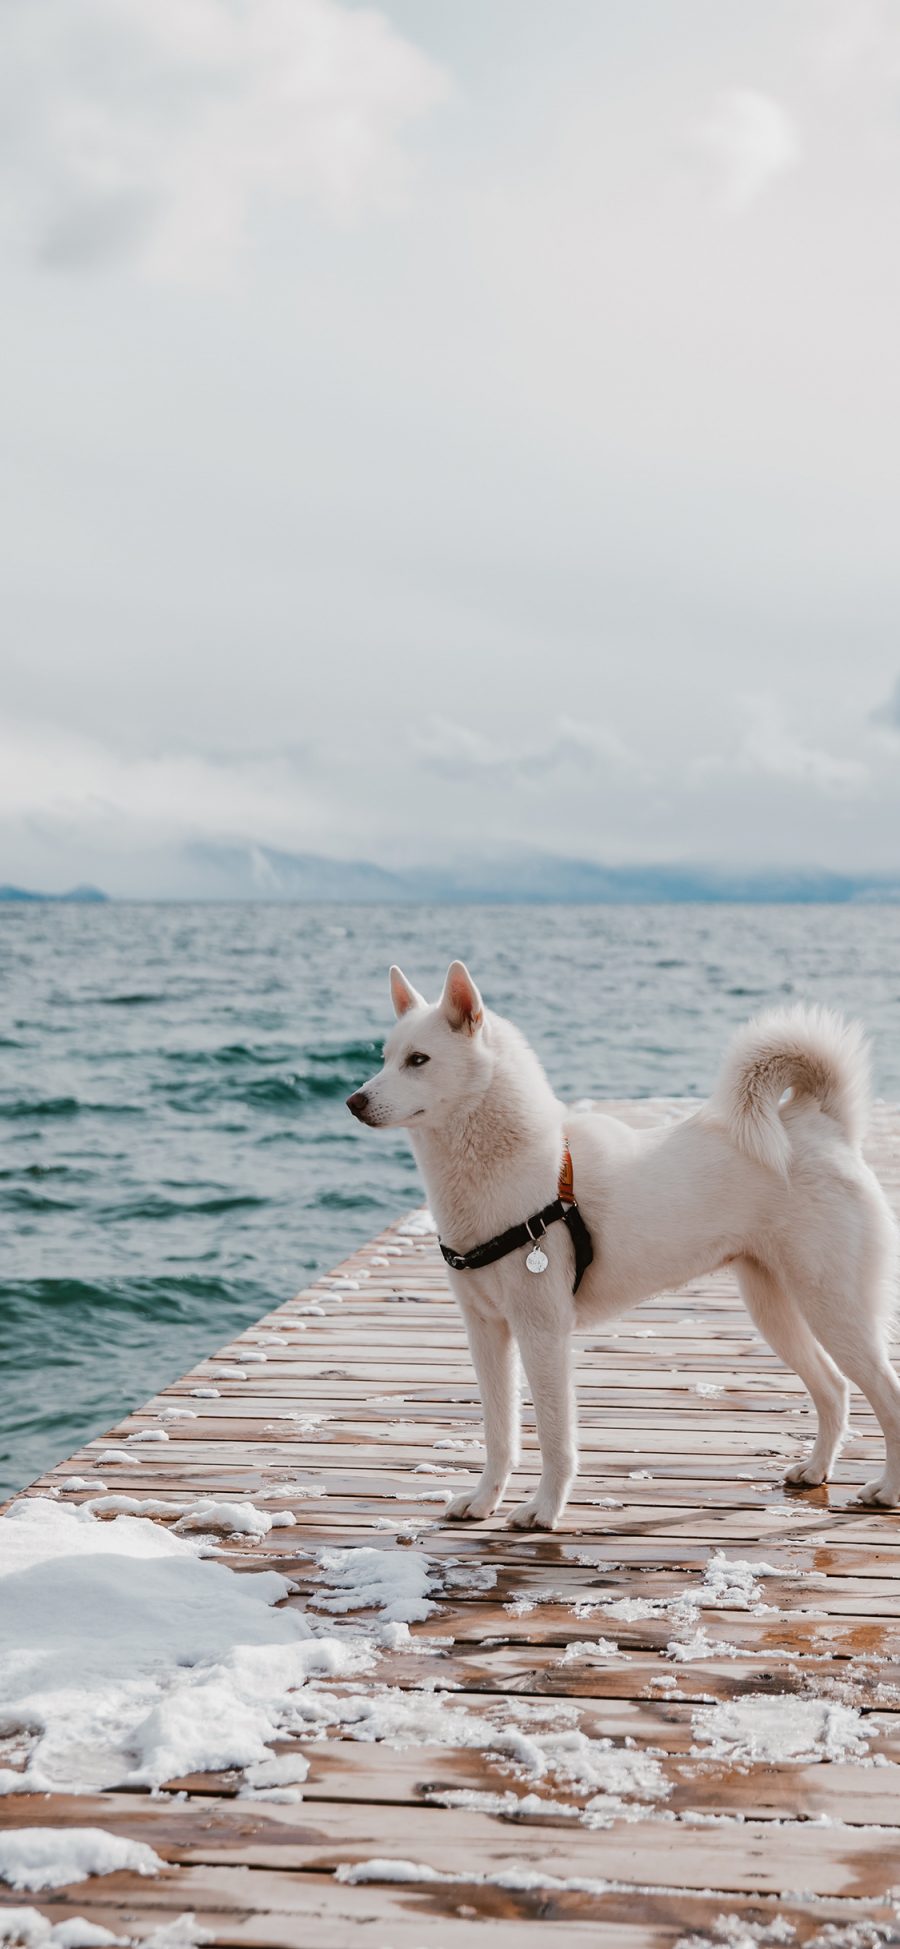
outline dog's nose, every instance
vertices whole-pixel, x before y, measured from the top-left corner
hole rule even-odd
[[[359,1090],[353,1093],[346,1099],[347,1107],[355,1117],[361,1120],[365,1120],[365,1113],[368,1108],[369,1099],[365,1091]]]

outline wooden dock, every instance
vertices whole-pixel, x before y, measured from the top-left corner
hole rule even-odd
[[[478,1469],[479,1406],[463,1330],[433,1238],[401,1222],[31,1487],[28,1495],[56,1494],[73,1473],[89,1480],[98,1456],[182,1404],[197,1418],[167,1421],[168,1442],[140,1444],[140,1462],[103,1463],[102,1479],[112,1492],[186,1502],[206,1494],[295,1510],[295,1525],[222,1545],[221,1560],[245,1574],[276,1567],[297,1585],[289,1603],[306,1608],[323,1586],[322,1551],[355,1545],[425,1553],[434,1575],[436,1610],[401,1643],[381,1643],[371,1674],[326,1685],[333,1692],[451,1695],[453,1710],[506,1727],[572,1729],[635,1761],[635,1784],[611,1813],[608,1796],[550,1769],[543,1780],[520,1775],[511,1743],[400,1744],[360,1739],[348,1723],[302,1744],[310,1765],[302,1799],[286,1805],[241,1798],[239,1773],[173,1779],[164,1791],[0,1798],[0,1825],[92,1826],[150,1843],[173,1869],[151,1880],[122,1872],[47,1895],[0,1894],[0,1906],[31,1902],[53,1923],[79,1914],[135,1940],[190,1910],[214,1943],[309,1949],[468,1949],[483,1939],[495,1949],[569,1942],[610,1949],[788,1942],[864,1949],[900,1940],[900,1516],[858,1506],[853,1497],[879,1464],[881,1440],[867,1407],[854,1395],[851,1436],[831,1487],[786,1493],[781,1474],[811,1439],[806,1395],[754,1332],[725,1270],[583,1339],[578,1356],[582,1472],[563,1528],[553,1536],[442,1523],[435,1495]],[[860,1712],[864,1756],[777,1762],[726,1755],[705,1734],[718,1702],[829,1700]],[[878,1109],[870,1154],[895,1203],[900,1197],[900,1110]],[[514,1499],[533,1487],[535,1422],[526,1398],[524,1461]],[[383,1867],[384,1879],[353,1879],[371,1861],[416,1864],[421,1880]],[[673,1104],[613,1106],[641,1121],[673,1113]],[[746,1570],[729,1591],[728,1561],[761,1567],[749,1595]]]

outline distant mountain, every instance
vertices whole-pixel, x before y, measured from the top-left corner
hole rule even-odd
[[[169,892],[160,895],[178,900],[342,904],[581,904],[609,905],[691,903],[802,904],[827,903],[900,903],[900,876],[831,873],[815,869],[731,869],[700,864],[611,866],[576,858],[520,852],[503,856],[474,857],[454,866],[418,866],[390,869],[368,860],[342,859],[242,843],[193,842],[173,862]],[[61,894],[49,894],[11,885],[1,885],[0,902],[99,903],[110,897],[94,886],[81,885]]]
[[[80,885],[62,894],[54,894],[8,885],[0,885],[0,902],[43,902],[66,903],[90,903],[107,902],[108,896],[101,889],[88,885]]]
[[[341,860],[256,846],[220,845],[207,842],[187,849],[198,897],[212,898],[334,903],[633,904],[731,902],[764,904],[874,902],[900,901],[900,876],[856,876],[811,869],[740,870],[698,865],[642,865],[613,867],[577,859],[525,853],[501,858],[476,858],[455,867],[414,867],[391,870],[363,860]]]
[[[422,896],[409,890],[405,877],[367,861],[335,860],[313,854],[292,853],[262,846],[221,845],[213,842],[197,842],[184,849],[192,880],[203,890],[197,897],[304,902],[366,903],[417,900]]]

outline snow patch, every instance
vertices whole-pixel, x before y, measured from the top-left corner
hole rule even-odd
[[[270,1570],[243,1576],[202,1554],[204,1543],[129,1514],[98,1522],[87,1508],[34,1497],[14,1505],[0,1524],[0,1720],[7,1732],[28,1735],[25,1769],[0,1768],[0,1793],[93,1791],[121,1785],[160,1785],[182,1773],[256,1765],[271,1757],[272,1742],[303,1727],[302,1690],[308,1677],[347,1677],[370,1668],[374,1654],[357,1634],[338,1640],[294,1609],[279,1608],[293,1586]],[[58,1602],[62,1577],[67,1603]]]
[[[329,1549],[319,1553],[318,1562],[328,1589],[317,1593],[311,1601],[319,1608],[334,1613],[347,1613],[354,1610],[380,1610],[386,1621],[409,1622],[424,1620],[437,1608],[430,1595],[438,1585],[438,1574],[423,1554],[407,1549],[386,1552],[366,1545],[340,1549]]]
[[[75,1916],[51,1926],[46,1917],[33,1907],[0,1908],[0,1944],[14,1945],[16,1949],[194,1949],[213,1940],[211,1933],[198,1924],[193,1912],[185,1912],[145,1936],[138,1938],[115,1934],[83,1917]]]
[[[436,1236],[438,1228],[436,1222],[428,1209],[423,1207],[397,1226],[397,1234],[403,1238],[424,1238]]]
[[[736,1762],[770,1764],[782,1762],[837,1761],[866,1755],[869,1745],[858,1709],[828,1700],[787,1695],[751,1694],[710,1707],[700,1707],[693,1715],[693,1733],[702,1744],[703,1756]]]
[[[0,1834],[0,1878],[14,1888],[34,1891],[67,1886],[91,1877],[127,1870],[146,1876],[158,1874],[166,1865],[152,1848],[144,1843],[113,1835],[99,1828],[79,1828],[23,1827]]]
[[[264,1538],[272,1528],[292,1525],[296,1520],[291,1510],[274,1514],[259,1509],[250,1501],[225,1502],[212,1499],[202,1499],[180,1513],[179,1532],[198,1531],[225,1534],[229,1536],[248,1536],[255,1540]]]

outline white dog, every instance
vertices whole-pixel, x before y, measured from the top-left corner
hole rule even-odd
[[[846,1430],[849,1376],[868,1398],[886,1438],[886,1467],[863,1491],[864,1499],[888,1505],[900,1500],[900,1384],[887,1355],[887,1337],[895,1301],[896,1227],[881,1187],[860,1154],[868,1107],[868,1060],[860,1028],[820,1009],[796,1008],[760,1017],[736,1034],[711,1100],[672,1128],[636,1131],[608,1114],[568,1112],[555,1096],[535,1054],[511,1023],[487,1011],[464,964],[451,964],[440,1001],[430,1007],[395,966],[389,979],[397,1023],[385,1045],[383,1069],[347,1100],[352,1113],[369,1126],[408,1128],[465,1323],[484,1408],[486,1461],[480,1480],[448,1506],[449,1517],[485,1519],[499,1503],[518,1458],[517,1347],[534,1402],[543,1467],[538,1490],[509,1518],[514,1527],[556,1527],[578,1469],[570,1335],[612,1319],[643,1299],[731,1263],[747,1308],[772,1349],[803,1379],[818,1412],[817,1436],[809,1458],[787,1470],[788,1482],[818,1485],[828,1477]],[[571,1221],[572,1187],[560,1182],[562,1160],[570,1153],[576,1202],[594,1245],[591,1265]]]

